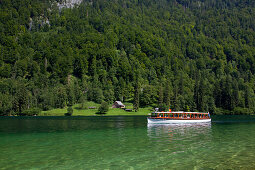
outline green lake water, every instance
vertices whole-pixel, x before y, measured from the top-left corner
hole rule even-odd
[[[255,169],[255,116],[213,116],[212,123],[196,124],[170,125],[147,125],[146,117],[142,116],[116,116],[108,117],[104,116],[100,117],[0,117],[0,169]]]

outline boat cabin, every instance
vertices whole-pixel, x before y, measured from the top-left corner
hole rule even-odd
[[[151,118],[166,119],[210,119],[210,114],[208,113],[192,112],[154,112],[151,114]]]

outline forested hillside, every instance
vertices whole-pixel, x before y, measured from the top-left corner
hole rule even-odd
[[[170,107],[174,110],[207,111],[216,114],[240,114],[255,113],[255,1],[245,0],[128,0],[84,0],[80,5],[76,5],[72,8],[59,8],[56,1],[50,0],[0,0],[0,115],[24,115],[35,109],[47,110],[53,108],[61,108],[88,100],[100,103],[104,101],[111,103],[115,100],[134,102],[135,106]]]

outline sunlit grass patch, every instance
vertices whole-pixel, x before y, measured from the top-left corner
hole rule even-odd
[[[80,104],[76,104],[73,106],[73,112],[72,116],[93,116],[97,115],[98,109],[100,105],[100,104],[95,103],[90,101],[85,103],[85,107],[83,108],[80,107]],[[136,112],[132,110],[131,112],[125,111],[124,109],[116,108],[112,108],[112,105],[109,105],[109,111],[105,114],[103,115],[108,116],[127,115],[148,115],[151,111],[151,107],[141,108]],[[40,116],[64,116],[67,111],[67,106],[66,108],[60,109],[54,109],[46,111],[42,111],[40,114]],[[133,107],[132,103],[123,103],[125,104],[127,109],[133,109]]]

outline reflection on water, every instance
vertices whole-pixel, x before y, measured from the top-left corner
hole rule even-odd
[[[188,124],[147,124],[147,135],[151,141],[153,150],[159,150],[158,154],[163,155],[167,158],[164,161],[169,168],[177,167],[181,169],[254,169],[255,163],[253,160],[255,157],[255,149],[254,140],[255,135],[254,130],[255,126],[254,121],[254,117],[247,123],[247,117],[241,117],[243,121],[240,121],[233,116],[231,119],[225,119],[226,123],[218,123],[218,121],[214,123]],[[224,122],[224,119],[219,119],[219,121]],[[167,162],[170,157],[171,161]]]
[[[34,117],[0,117],[0,133],[6,133],[4,134],[13,133],[36,133],[47,132],[45,133],[54,132],[64,132],[92,130],[105,129],[113,128],[116,129],[120,129],[128,127],[135,127],[144,126],[146,117],[142,116],[137,116],[133,117],[129,116],[93,116],[87,117],[83,116],[79,117],[80,116],[70,117],[42,117],[38,116]]]
[[[197,136],[202,134],[207,135],[211,133],[211,122],[207,123],[203,123],[185,124],[148,124],[147,127],[148,136],[151,138],[160,138],[163,136],[168,136],[172,138],[176,137],[175,136],[179,138],[180,136],[191,137]]]
[[[147,124],[147,134],[152,144],[153,150],[158,150],[158,154],[162,155],[161,160],[163,159],[163,161],[168,168],[178,167],[182,169],[189,169],[192,167],[200,169],[196,166],[199,164],[199,167],[204,168],[207,166],[203,163],[197,163],[198,160],[202,160],[196,156],[202,156],[207,154],[208,150],[213,139],[212,134],[211,123],[195,123],[193,124]],[[161,163],[159,160],[158,163]]]

